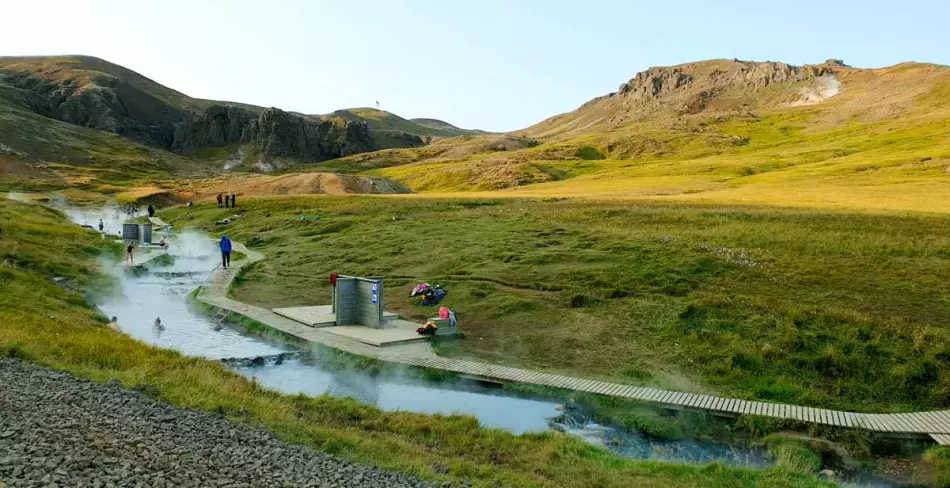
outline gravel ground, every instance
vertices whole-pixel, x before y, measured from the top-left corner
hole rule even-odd
[[[357,465],[310,449],[281,442],[266,431],[193,410],[175,408],[152,400],[141,393],[122,389],[117,382],[103,385],[54,370],[15,360],[0,359],[0,487],[227,487],[447,487],[372,467]]]

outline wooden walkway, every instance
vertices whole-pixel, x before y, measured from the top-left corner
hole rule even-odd
[[[628,399],[668,408],[703,411],[721,415],[751,415],[794,420],[809,423],[857,429],[900,436],[929,436],[941,445],[950,445],[950,410],[893,414],[865,414],[758,401],[753,401],[635,386],[552,374],[485,363],[440,357],[435,354],[426,342],[382,348],[367,345],[310,327],[265,309],[227,298],[228,291],[238,269],[248,263],[261,260],[265,256],[238,243],[233,243],[234,249],[246,255],[247,259],[235,262],[230,270],[216,268],[198,293],[197,299],[207,304],[237,313],[302,340],[317,343],[350,353],[399,364],[450,371],[464,376],[491,381],[513,382],[544,386]],[[155,224],[164,224],[159,219],[152,219]]]

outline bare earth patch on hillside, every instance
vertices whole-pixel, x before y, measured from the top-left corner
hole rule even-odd
[[[235,193],[243,197],[256,197],[263,196],[325,194],[337,195],[352,194],[389,194],[412,193],[400,184],[382,178],[328,173],[293,173],[281,175],[246,175],[226,176],[185,182],[176,187],[179,197],[189,200],[212,200],[220,193]]]

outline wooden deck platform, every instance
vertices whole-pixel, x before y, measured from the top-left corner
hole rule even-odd
[[[318,306],[306,306],[279,308],[271,309],[277,314],[313,327],[326,327],[335,326],[336,317],[333,311],[331,305],[320,305]],[[383,312],[383,321],[392,321],[398,319],[398,315],[392,312]]]
[[[428,337],[419,335],[416,331],[420,324],[401,320],[388,320],[383,328],[378,329],[357,325],[327,327],[322,330],[324,332],[378,347],[390,347],[415,342],[427,343]]]
[[[950,410],[892,414],[867,414],[681,392],[551,374],[485,363],[438,357],[427,343],[413,343],[383,348],[373,346],[343,335],[328,333],[327,328],[313,328],[265,309],[227,298],[227,291],[238,269],[246,263],[264,259],[262,255],[235,242],[235,249],[245,254],[248,258],[234,264],[231,270],[215,269],[198,294],[198,299],[208,304],[238,313],[303,340],[317,343],[351,353],[400,364],[451,371],[466,376],[493,381],[514,382],[537,385],[623,398],[669,408],[704,411],[720,415],[751,415],[794,420],[809,423],[859,429],[892,435],[922,437],[929,437],[941,444],[950,445]]]
[[[336,316],[332,311],[332,306],[325,306],[292,307],[272,309],[274,313],[291,319],[312,327],[327,327],[335,325]]]

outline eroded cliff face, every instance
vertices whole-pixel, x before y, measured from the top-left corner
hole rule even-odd
[[[255,146],[259,155],[268,158],[294,158],[304,162],[317,162],[367,151],[375,149],[374,141],[366,124],[315,120],[274,108],[266,109],[260,112],[237,106],[213,105],[202,113],[176,126],[170,150],[185,153],[202,147],[238,144],[251,144]]]
[[[744,113],[755,109],[811,103],[826,99],[828,94],[836,92],[839,82],[833,78],[836,72],[852,70],[839,60],[830,60],[818,65],[795,66],[780,62],[757,62],[733,60],[712,60],[666,67],[654,67],[638,73],[630,80],[620,85],[617,91],[588,101],[575,111],[553,117],[522,131],[526,135],[540,137],[575,134],[593,131],[607,131],[624,124],[639,120],[666,119],[683,115],[705,113],[714,114]]]
[[[0,96],[41,115],[77,125],[111,132],[144,144],[183,154],[202,148],[238,144],[253,146],[258,157],[292,159],[303,163],[316,162],[383,148],[395,137],[397,146],[416,146],[425,144],[420,137],[409,134],[386,134],[377,139],[365,123],[342,120],[322,120],[273,108],[264,108],[191,99],[171,90],[159,91],[144,82],[161,87],[150,80],[128,82],[120,77],[98,71],[70,70],[56,66],[49,69],[4,68],[0,65]]]
[[[190,114],[137,89],[114,76],[99,74],[92,79],[85,79],[74,77],[46,77],[24,71],[14,72],[0,72],[0,90],[25,107],[41,115],[77,125],[112,132],[142,143],[166,149],[171,146],[176,125],[188,120]]]
[[[820,65],[812,66],[794,66],[779,62],[734,62],[729,64],[724,63],[710,70],[688,66],[664,67],[656,67],[637,73],[634,78],[620,85],[616,95],[646,102],[672,95],[676,91],[693,88],[694,82],[704,88],[715,88],[719,89],[734,88],[750,90],[791,81],[805,81],[819,77],[832,72],[827,66]]]

